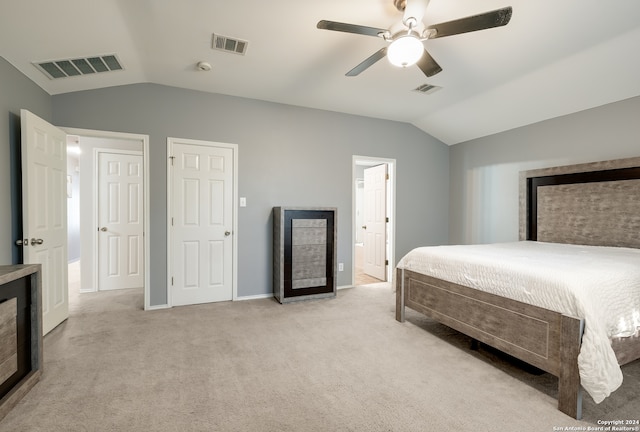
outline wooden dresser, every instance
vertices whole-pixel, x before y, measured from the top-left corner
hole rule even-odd
[[[0,421],[35,384],[39,379],[42,372],[42,342],[41,267],[38,263],[30,265],[22,265],[0,266]]]
[[[273,287],[274,297],[281,303],[318,298],[335,297],[336,293],[337,247],[336,232],[337,212],[336,208],[273,207]]]

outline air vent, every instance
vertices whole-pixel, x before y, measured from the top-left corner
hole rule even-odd
[[[115,54],[98,56],[82,58],[66,59],[32,63],[49,78],[54,79],[79,76],[112,71],[123,70],[122,66]]]
[[[220,35],[216,34],[213,34],[212,45],[213,49],[219,50],[231,53],[243,55],[246,53],[248,42],[243,40],[238,39]]]
[[[414,91],[425,94],[430,94],[435,92],[441,89],[442,87],[437,86],[429,84],[424,84],[414,89]]]

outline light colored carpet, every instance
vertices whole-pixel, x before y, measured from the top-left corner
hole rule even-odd
[[[597,406],[585,395],[585,421],[575,421],[556,410],[556,380],[547,374],[533,375],[497,352],[483,347],[478,351],[469,350],[468,339],[409,310],[407,323],[398,323],[394,318],[395,295],[387,283],[341,290],[337,299],[311,301],[282,305],[270,299],[221,303],[143,312],[141,290],[125,290],[80,295],[72,306],[70,319],[44,338],[45,364],[44,377],[0,424],[0,431],[463,431],[553,431],[555,427],[596,426],[597,420],[631,419],[640,417],[640,361],[626,366],[624,386],[604,403]]]

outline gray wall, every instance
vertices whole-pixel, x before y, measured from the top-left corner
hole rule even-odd
[[[518,239],[518,185],[519,171],[552,166],[640,156],[640,96],[573,114],[556,118],[487,137],[452,146],[450,150],[450,187],[451,191],[450,212],[450,242],[463,244],[514,241]]]
[[[166,142],[167,136],[239,144],[239,196],[247,197],[247,207],[238,209],[238,296],[262,295],[271,292],[271,207],[276,206],[334,206],[338,208],[338,262],[345,262],[345,271],[338,274],[338,286],[351,284],[352,155],[393,158],[397,160],[397,194],[396,255],[398,259],[415,246],[448,243],[449,175],[449,147],[409,124],[368,118],[149,84],[138,84],[53,96],[54,124],[61,126],[146,134],[150,135],[151,305],[162,305],[167,303],[165,274],[166,260]]]
[[[338,285],[348,285],[351,280],[351,158],[352,154],[397,159],[397,260],[415,246],[448,243],[480,243],[516,240],[518,235],[518,172],[527,169],[626,157],[640,156],[640,97],[634,98],[448,147],[417,129],[406,124],[148,84],[142,84],[68,94],[51,97],[0,57],[0,131],[0,264],[19,262],[18,249],[11,246],[21,229],[19,209],[19,109],[25,108],[58,126],[150,134],[151,218],[151,305],[166,304],[166,284],[164,276],[166,258],[166,140],[168,136],[239,144],[239,195],[247,197],[248,207],[239,209],[239,296],[252,296],[270,292],[270,261],[271,207],[278,205],[312,205],[335,206],[339,209],[338,260],[345,263],[345,271],[339,274]]]
[[[39,87],[8,63],[4,58],[0,57],[0,265],[11,264],[21,262],[22,257],[21,250],[14,245],[14,241],[22,235],[21,210],[21,190],[20,183],[21,179],[20,156],[20,109],[24,108],[44,119],[50,121],[52,116],[52,104],[51,97]]]

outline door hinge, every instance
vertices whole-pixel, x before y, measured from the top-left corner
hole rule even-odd
[[[174,283],[174,279],[175,278],[171,277],[171,284],[173,287]]]
[[[387,217],[385,218],[387,223],[389,222],[389,217]]]
[[[390,178],[388,172],[386,175],[386,180],[389,180]]]
[[[171,160],[171,164],[173,167],[174,163],[175,156],[169,156],[169,159]]]
[[[171,225],[174,226],[174,219],[175,218],[171,217]]]
[[[385,265],[388,266],[389,265],[389,261],[387,260],[385,260]]]

